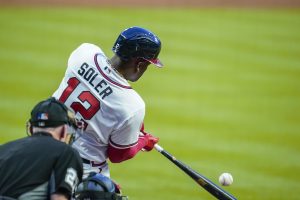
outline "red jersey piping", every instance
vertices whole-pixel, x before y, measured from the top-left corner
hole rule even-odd
[[[96,53],[98,54],[95,54],[94,59],[94,61],[98,70],[105,79],[111,83],[120,87],[127,89],[132,89],[132,87],[123,85],[114,81],[107,76],[101,69],[97,61],[97,56],[101,54],[100,53]]]

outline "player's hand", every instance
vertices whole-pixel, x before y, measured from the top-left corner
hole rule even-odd
[[[146,145],[142,148],[146,151],[151,151],[154,147],[154,146],[157,142],[158,144],[159,138],[152,135],[148,133],[144,133],[144,137],[146,140]]]
[[[158,144],[159,138],[152,135],[146,132],[145,133],[144,127],[144,123],[143,123],[140,130],[141,134],[146,140],[146,144],[143,148],[143,150],[147,151],[151,151],[154,147],[154,146],[157,142]]]

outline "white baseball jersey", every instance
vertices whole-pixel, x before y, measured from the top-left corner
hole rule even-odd
[[[83,134],[73,145],[79,152],[82,157],[88,160],[99,162],[103,162],[107,160],[107,149],[108,143],[117,148],[127,148],[137,144],[138,138],[145,113],[145,104],[141,97],[131,87],[127,81],[116,71],[112,67],[108,59],[103,52],[98,46],[92,44],[84,43],[73,51],[68,61],[68,66],[64,77],[59,87],[53,96],[58,99],[75,112],[77,117],[83,120],[86,126]]]

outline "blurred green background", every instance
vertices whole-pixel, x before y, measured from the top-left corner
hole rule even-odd
[[[140,93],[147,105],[145,122],[146,130],[160,137],[162,146],[178,158],[213,181],[218,183],[218,176],[223,172],[231,172],[234,178],[234,184],[226,189],[240,199],[246,200],[263,199],[299,199],[300,186],[299,182],[300,176],[300,134],[300,9],[200,9],[158,8],[154,9],[132,8],[113,9],[107,8],[79,8],[37,7],[27,8],[0,7],[0,91],[0,144],[25,136],[25,123],[33,106],[39,101],[50,96],[58,86],[64,74],[69,54],[80,44],[84,42],[95,43],[101,47],[108,57],[112,56],[111,47],[119,33],[125,28],[136,25],[150,29],[162,39],[163,47],[160,57],[166,67],[162,69],[151,67],[138,83],[134,83],[133,87]],[[112,177],[123,187],[123,192],[133,200],[179,200],[214,199],[211,195],[198,186],[178,169],[155,151],[148,153],[140,153],[132,160],[119,164],[111,164]]]

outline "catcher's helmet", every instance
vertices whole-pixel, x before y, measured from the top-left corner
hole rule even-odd
[[[83,180],[78,186],[75,192],[75,196],[76,200],[89,200],[87,199],[96,200],[125,200],[129,199],[125,196],[121,196],[117,187],[111,179],[101,174],[93,173],[91,173],[89,177]]]
[[[158,58],[161,48],[161,42],[158,37],[148,30],[138,27],[133,27],[126,29],[120,34],[115,43],[112,49],[114,53],[118,55],[122,60],[127,60],[131,58],[142,58],[159,67],[162,67],[163,65]]]

